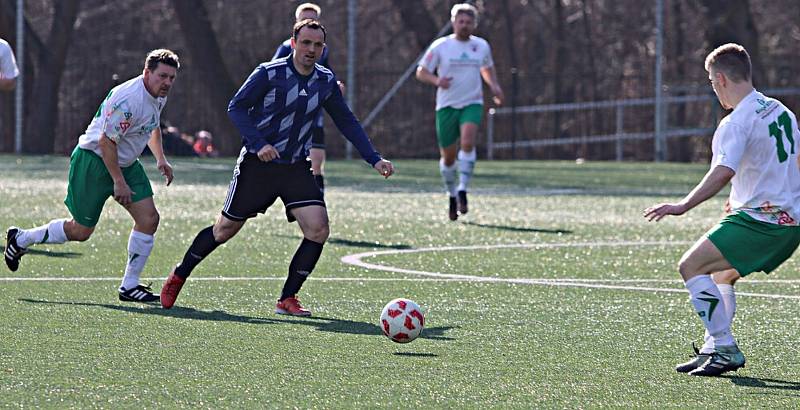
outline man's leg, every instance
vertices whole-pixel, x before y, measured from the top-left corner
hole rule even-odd
[[[477,158],[475,145],[478,129],[478,124],[470,122],[466,122],[460,125],[460,139],[461,147],[458,153],[459,184],[457,188],[458,198],[458,209],[459,213],[464,214],[468,212],[467,199],[467,194]]]
[[[79,224],[73,219],[69,220],[63,219],[55,219],[44,225],[26,230],[14,227],[7,229],[6,244],[4,255],[5,262],[11,271],[16,271],[19,266],[19,262],[22,256],[27,252],[27,248],[33,245],[40,244],[60,244],[70,241],[86,241],[94,231],[94,227],[83,226]]]
[[[445,107],[436,112],[436,123],[437,141],[440,151],[440,157],[439,168],[449,199],[448,218],[453,221],[457,219],[458,215],[457,210],[457,189],[456,180],[458,171],[456,162],[457,150],[457,144],[460,134],[458,119],[460,111],[449,107]]]
[[[178,295],[185,281],[197,265],[220,245],[224,243],[236,235],[245,223],[245,220],[239,221],[232,220],[221,214],[214,225],[206,227],[198,233],[181,261],[173,270],[162,287],[161,296],[161,301],[162,307],[169,309],[173,306]]]
[[[148,286],[140,285],[139,279],[154,245],[154,235],[157,230],[160,218],[152,197],[148,197],[125,206],[125,208],[134,220],[134,225],[130,234],[127,248],[128,256],[124,275],[119,288],[120,300],[125,301],[151,302],[158,300],[158,296],[154,295]]]
[[[713,273],[712,278],[716,284],[722,297],[722,301],[725,308],[725,313],[730,326],[735,315],[736,307],[736,299],[734,285],[737,280],[741,277],[735,269],[731,269]],[[704,337],[704,343],[702,347],[699,351],[702,354],[710,354],[714,349],[715,345],[714,340],[706,329]]]
[[[329,226],[326,208],[322,206],[313,205],[290,210],[296,219],[303,233],[304,237],[293,257],[289,267],[288,277],[282,290],[281,296],[276,307],[276,313],[300,316],[310,316],[311,312],[303,308],[299,303],[296,296],[305,281],[312,272],[321,255],[324,244],[329,234]]]
[[[684,255],[679,264],[679,270],[689,292],[692,304],[700,317],[705,328],[714,339],[715,343],[715,350],[710,358],[699,368],[693,370],[688,374],[697,375],[715,376],[731,370],[735,370],[744,365],[744,357],[738,348],[730,330],[730,321],[726,313],[722,296],[719,289],[711,277],[711,273],[732,269],[732,267],[715,245],[708,238],[703,237],[694,244]]]

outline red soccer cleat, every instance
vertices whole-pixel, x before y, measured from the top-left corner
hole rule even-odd
[[[296,296],[292,296],[283,300],[279,300],[276,305],[275,313],[277,314],[306,317],[311,316],[311,312],[303,307],[300,303]]]
[[[160,297],[162,308],[169,309],[173,306],[182,287],[186,280],[176,275],[174,268],[173,269],[162,287]]]

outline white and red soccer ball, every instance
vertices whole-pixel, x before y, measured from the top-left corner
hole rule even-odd
[[[424,317],[421,309],[416,303],[408,299],[399,298],[391,301],[383,308],[380,319],[382,329],[384,334],[393,341],[399,343],[407,343],[412,341],[419,336],[424,327]]]

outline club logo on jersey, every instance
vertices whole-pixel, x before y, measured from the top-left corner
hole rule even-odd
[[[122,132],[126,132],[127,130],[130,126],[131,125],[129,121],[126,120],[119,123],[119,128],[120,128]]]
[[[124,112],[124,116],[126,121],[129,121],[131,119],[132,115],[132,113],[130,112]]]
[[[758,98],[760,99],[756,99],[756,101],[760,106],[761,107],[756,110],[756,114],[760,114],[770,107],[773,103],[773,101],[766,101],[762,99]]]

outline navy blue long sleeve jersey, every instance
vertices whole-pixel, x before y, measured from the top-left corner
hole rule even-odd
[[[290,56],[292,52],[291,42],[291,38],[284,41],[278,48],[272,58],[274,60],[285,57]],[[321,57],[318,63],[327,68],[333,71],[329,63],[328,58],[328,48],[329,47],[325,46]]]
[[[300,75],[296,70],[290,56],[261,64],[254,70],[230,102],[228,108],[228,115],[239,131],[248,152],[255,153],[269,143],[279,152],[280,157],[272,161],[280,163],[291,163],[305,159],[311,146],[311,128],[322,107],[326,110],[340,131],[356,148],[364,160],[373,165],[381,159],[380,154],[375,150],[361,125],[347,105],[339,89],[334,73],[317,63],[313,72],[307,76]]]

